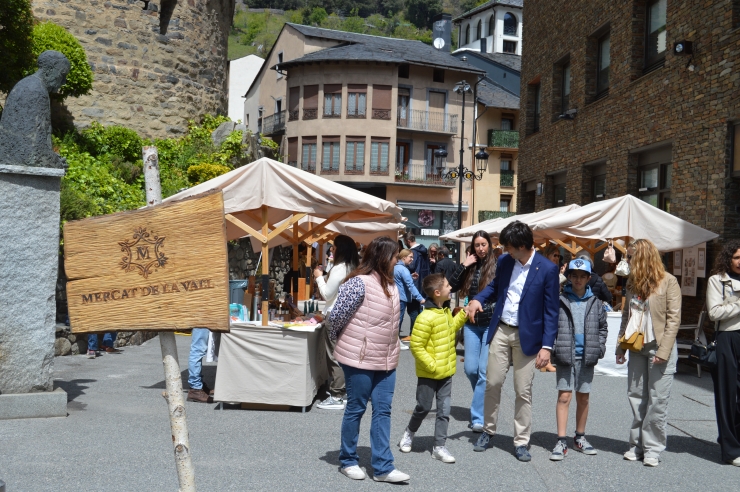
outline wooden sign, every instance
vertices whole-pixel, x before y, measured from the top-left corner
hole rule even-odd
[[[229,292],[227,242],[222,191],[216,191],[183,200],[141,209],[70,222],[64,226],[64,248],[68,306],[72,333],[149,330],[166,331],[203,327],[216,331],[229,331]]]

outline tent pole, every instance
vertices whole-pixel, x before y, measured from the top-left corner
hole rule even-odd
[[[293,299],[294,303],[297,303],[298,297],[298,276],[299,266],[298,227],[299,229],[298,223],[294,223],[292,227],[293,235],[293,263],[292,267],[293,273],[291,288],[291,292]]]
[[[269,318],[269,251],[268,242],[265,240],[262,244],[262,275],[261,279],[262,313],[262,326],[268,326]],[[262,235],[266,238],[269,232],[268,225],[268,209],[266,205],[262,205],[261,209],[262,221]]]

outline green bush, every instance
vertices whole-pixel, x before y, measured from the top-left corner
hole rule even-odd
[[[193,186],[209,180],[226,173],[232,170],[228,167],[220,164],[202,163],[203,164],[194,165],[189,167],[187,172],[189,181]]]
[[[93,75],[84,50],[79,41],[62,27],[51,22],[42,22],[33,27],[33,52],[35,60],[43,52],[49,50],[56,50],[65,55],[70,62],[71,68],[65,83],[59,91],[59,97],[63,99],[69,96],[77,97],[90,93],[92,88]],[[29,68],[27,74],[35,72],[37,67]]]
[[[141,160],[142,147],[146,142],[133,130],[120,126],[111,126],[105,127],[97,122],[92,122],[90,126],[81,132],[81,141],[84,149],[95,156],[108,154],[120,157],[129,162],[135,162]]]
[[[0,9],[0,52],[2,56],[0,60],[0,92],[9,93],[15,84],[23,78],[26,71],[33,67],[35,58],[33,53],[32,44],[33,18],[30,0],[2,0],[3,5]]]

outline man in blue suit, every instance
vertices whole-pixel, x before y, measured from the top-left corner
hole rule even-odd
[[[528,225],[516,220],[502,230],[499,240],[508,254],[499,258],[495,279],[469,303],[466,309],[469,318],[474,319],[476,313],[481,312],[483,303],[495,301],[496,305],[488,332],[489,351],[486,389],[484,403],[484,430],[474,447],[474,451],[485,451],[491,444],[491,437],[495,435],[502,387],[512,360],[514,369],[515,407],[515,436],[514,441],[516,457],[521,461],[531,461],[531,456],[527,448],[530,440],[532,416],[531,408],[534,371],[548,365],[558,329],[559,289],[559,273],[556,265],[535,251],[533,244],[533,234]]]

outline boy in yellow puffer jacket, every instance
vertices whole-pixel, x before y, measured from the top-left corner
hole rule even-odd
[[[410,350],[416,361],[416,372],[418,377],[417,392],[417,404],[399,445],[402,452],[410,452],[414,435],[431,409],[435,395],[437,411],[435,426],[435,437],[432,457],[446,463],[454,463],[455,459],[445,447],[450,414],[452,378],[456,370],[456,332],[464,326],[467,316],[462,310],[453,318],[450,309],[442,306],[450,297],[451,287],[443,274],[433,274],[424,278],[422,287],[427,299],[424,309],[415,321],[410,342]]]

